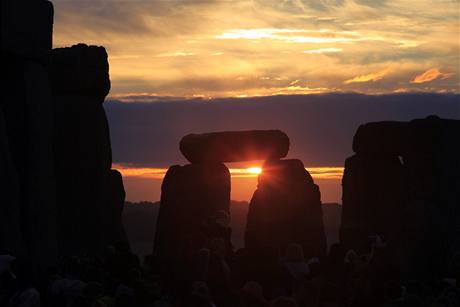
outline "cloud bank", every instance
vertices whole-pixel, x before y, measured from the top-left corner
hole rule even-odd
[[[181,137],[189,133],[199,133],[215,131],[256,129],[280,129],[286,132],[291,140],[291,148],[287,157],[302,159],[306,166],[343,166],[345,158],[351,155],[352,136],[359,125],[371,121],[394,120],[409,120],[415,118],[422,118],[432,114],[442,117],[460,119],[460,95],[444,94],[403,94],[381,95],[335,94],[323,94],[319,95],[293,95],[249,98],[205,99],[177,99],[170,101],[158,101],[150,102],[144,97],[141,103],[130,97],[130,102],[108,101],[104,104],[110,124],[114,163],[151,167],[167,167],[173,164],[187,163],[178,150]]]

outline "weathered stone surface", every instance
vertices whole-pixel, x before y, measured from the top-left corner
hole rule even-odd
[[[2,110],[0,107],[0,175],[2,202],[0,209],[0,248],[10,251],[15,254],[25,254],[25,248],[21,228],[21,207],[18,177],[12,158],[8,142],[8,138]]]
[[[326,254],[326,240],[322,217],[322,212],[319,188],[305,169],[303,163],[299,160],[273,160],[265,162],[262,172],[259,176],[259,183],[250,203],[245,236],[245,247],[255,250],[262,248],[275,248],[283,255],[289,243],[297,243],[302,245],[306,257],[321,256]]]
[[[102,209],[101,215],[102,217],[104,236],[103,240],[105,245],[110,245],[114,246],[119,250],[129,250],[129,243],[122,222],[122,214],[124,206],[126,194],[123,184],[122,175],[116,170],[112,170],[109,171],[106,183],[106,190],[105,194],[106,198],[104,203],[105,205]]]
[[[56,157],[55,165],[56,169],[57,187],[60,254],[65,255],[75,255],[84,252],[97,255],[107,244],[114,244],[128,248],[121,222],[121,212],[125,195],[120,175],[111,169],[112,160],[109,127],[102,103],[110,88],[107,55],[103,47],[90,46],[79,44],[71,47],[54,49],[52,54],[50,71],[52,82],[55,122],[54,146]]]
[[[402,154],[404,152],[407,145],[407,134],[408,122],[385,121],[383,122],[373,122],[360,125],[355,134],[353,140],[353,151],[357,153],[391,154],[398,155]]]
[[[102,104],[98,103],[99,98],[75,95],[54,95],[53,99],[54,103],[55,123],[55,148],[58,167],[71,168],[77,167],[95,171],[99,170],[109,171],[112,163],[112,158],[109,127],[107,118]]]
[[[356,248],[363,245],[368,234],[383,234],[394,251],[393,255],[399,255],[399,263],[402,277],[406,279],[430,279],[444,276],[450,258],[460,251],[460,141],[460,120],[441,119],[436,116],[430,116],[424,119],[416,119],[409,122],[389,122],[371,123],[360,126],[354,138],[353,148],[358,153],[346,161],[343,183],[343,210],[341,232],[341,240],[346,246]]]
[[[88,46],[84,44],[78,44],[71,47],[53,49],[52,53],[50,69],[50,75],[52,80],[53,92],[56,95],[70,95],[89,96],[99,98],[101,104],[110,89],[109,67],[107,54],[104,47],[94,46]]]
[[[51,46],[53,6],[49,1],[27,2],[27,10],[24,3],[15,1],[2,1],[2,31],[1,54],[2,84],[5,89],[0,105],[3,114],[5,131],[10,157],[8,165],[11,190],[1,195],[13,193],[16,187],[19,191],[19,199],[12,195],[13,206],[15,201],[21,214],[10,212],[15,225],[11,228],[19,244],[10,251],[17,255],[33,259],[33,274],[55,263],[57,257],[55,183],[52,146],[53,132],[53,119],[52,104],[48,72],[46,65]],[[21,238],[17,238],[15,227],[19,227]]]
[[[11,53],[26,59],[38,61],[42,63],[48,62],[52,44],[53,18],[54,9],[51,2],[42,0],[34,1],[2,0],[1,5],[1,51]]]
[[[228,169],[225,165],[217,163],[209,164],[191,164],[183,166],[177,165],[170,167],[163,181],[159,215],[157,221],[153,254],[161,261],[164,270],[174,278],[180,278],[183,273],[178,263],[184,263],[185,252],[203,247],[199,242],[213,235],[209,226],[210,221],[220,210],[229,213],[230,197],[230,174]]]
[[[263,160],[281,158],[287,155],[289,148],[289,138],[284,132],[277,130],[255,130],[251,131],[234,131],[220,132],[201,134],[190,134],[182,138],[180,145],[180,149],[183,155],[192,163],[206,162],[234,162],[254,160]]]
[[[400,233],[401,221],[406,192],[403,166],[397,156],[391,155],[381,155],[357,154],[345,160],[345,168],[342,183],[343,188],[342,201],[342,220],[339,240],[349,248],[362,249],[367,247],[369,236],[377,235],[384,236],[385,240],[393,241]]]

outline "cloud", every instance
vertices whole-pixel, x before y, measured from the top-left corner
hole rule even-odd
[[[312,54],[332,53],[342,52],[344,50],[341,48],[322,48],[318,49],[304,50],[303,53]]]
[[[460,119],[459,106],[459,95],[423,94],[405,94],[374,96],[351,94],[323,94],[321,95],[294,95],[248,98],[204,99],[191,99],[168,101],[152,98],[149,104],[147,97],[142,97],[136,102],[135,96],[131,97],[130,103],[123,103],[115,101],[108,101],[103,104],[110,124],[113,158],[114,163],[132,163],[140,166],[165,168],[173,164],[187,163],[179,150],[179,142],[181,137],[189,133],[199,133],[215,131],[261,129],[280,129],[286,132],[291,140],[291,147],[288,158],[300,158],[307,166],[342,166],[345,158],[352,154],[351,144],[354,133],[360,124],[371,121],[394,120],[409,120],[415,118],[423,118],[431,114],[435,114],[441,117]]]
[[[210,1],[170,0],[166,1],[132,0],[126,1],[110,0],[77,1],[54,0],[55,12],[53,46],[64,46],[81,42],[105,46],[109,55],[112,86],[111,94],[150,93],[160,96],[200,96],[213,97],[271,95],[283,92],[309,93],[313,89],[324,89],[328,91],[351,91],[371,93],[390,93],[401,88],[440,92],[458,92],[458,77],[426,84],[409,83],[415,76],[414,72],[421,72],[431,67],[440,67],[445,71],[459,75],[458,16],[458,3],[454,1],[442,1],[433,6],[430,0],[419,0],[416,7],[410,0],[387,1],[383,0],[266,0]],[[397,67],[390,77],[377,82],[349,82],[356,76],[378,71],[384,67]],[[303,80],[299,88],[289,88],[288,80]],[[286,81],[274,79],[281,76]],[[270,79],[258,79],[268,75]],[[243,81],[235,80],[240,75]]]
[[[158,54],[157,57],[178,57],[193,56],[199,54],[197,53],[191,52],[187,52],[177,51],[179,52],[166,53]]]
[[[453,75],[455,74],[451,73],[443,73],[437,68],[431,68],[419,75],[415,76],[413,80],[410,81],[410,83],[414,83],[416,84],[430,82],[437,79],[447,79]]]
[[[370,82],[370,81],[374,82],[383,79],[383,77],[389,73],[389,68],[386,68],[382,70],[377,72],[364,75],[357,76],[351,79],[344,81],[345,84],[356,83]]]

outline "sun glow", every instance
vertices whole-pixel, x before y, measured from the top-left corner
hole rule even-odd
[[[256,174],[260,174],[262,172],[262,168],[260,167],[251,167],[246,169],[247,173]]]

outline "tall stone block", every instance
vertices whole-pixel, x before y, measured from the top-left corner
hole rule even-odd
[[[116,170],[110,170],[106,183],[105,199],[104,206],[101,213],[102,219],[102,225],[104,237],[103,239],[104,243],[114,246],[118,249],[126,251],[130,249],[129,244],[122,221],[122,216],[126,195],[121,174]]]
[[[53,49],[51,61],[50,73],[52,81],[55,121],[54,148],[55,147],[57,188],[60,253],[64,255],[74,255],[84,252],[97,255],[107,243],[105,233],[105,224],[117,223],[116,221],[104,222],[108,216],[116,218],[121,224],[121,220],[113,215],[113,210],[109,208],[107,202],[110,198],[110,193],[124,194],[122,183],[115,192],[110,185],[114,175],[110,171],[112,162],[109,126],[103,106],[104,99],[110,88],[107,55],[103,47],[90,46],[79,44],[68,48],[61,48]],[[114,200],[113,206],[120,207],[119,200],[121,196]]]
[[[322,212],[319,188],[305,169],[303,163],[299,160],[272,160],[265,163],[258,179],[258,187],[254,194],[250,203],[245,238],[245,247],[251,249],[268,248],[276,248],[280,254],[284,254],[289,243],[297,243],[303,245],[305,257],[321,256],[326,254],[326,240],[322,217]]]
[[[33,259],[37,273],[56,261],[56,213],[54,168],[52,147],[53,125],[53,113],[48,68],[49,59],[52,42],[53,12],[52,4],[47,1],[2,1],[1,24],[2,83],[5,89],[0,106],[2,110],[10,158],[8,175],[12,180],[12,190],[2,194],[11,194],[12,198],[8,198],[9,203],[5,207],[18,206],[20,213],[19,218],[16,211],[13,215],[15,220],[9,222],[20,226],[20,238],[18,242],[24,249],[10,251],[15,254]],[[15,189],[19,190],[17,196],[13,196]]]
[[[365,248],[369,240],[369,236],[382,235],[391,242],[396,237],[400,235],[401,219],[405,204],[405,175],[402,164],[398,156],[383,154],[370,155],[360,153],[348,158],[345,162],[345,169],[342,181],[343,191],[342,201],[343,203],[340,239],[348,248],[359,249]]]
[[[229,215],[230,197],[230,174],[228,169],[224,164],[218,163],[208,164],[190,164],[183,166],[176,165],[169,168],[163,182],[159,215],[157,221],[153,254],[163,263],[171,265],[182,259],[184,252],[195,240],[206,239],[207,235],[206,224],[218,211],[226,211]]]
[[[343,209],[341,231],[341,240],[346,246],[356,248],[364,244],[368,234],[384,235],[388,245],[393,251],[393,255],[397,256],[402,279],[430,279],[442,277],[448,270],[447,265],[452,257],[460,251],[460,143],[458,139],[460,135],[460,120],[441,119],[435,115],[422,119],[416,119],[409,122],[380,122],[361,125],[356,132],[353,142],[354,156],[346,160],[343,181]]]

